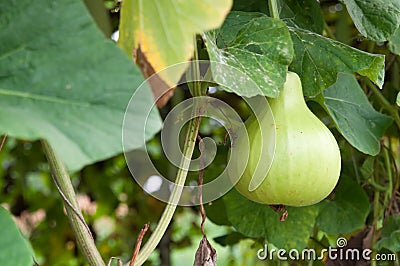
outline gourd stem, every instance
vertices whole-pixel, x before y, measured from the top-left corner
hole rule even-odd
[[[84,220],[77,201],[76,197],[69,175],[61,161],[51,146],[46,140],[42,140],[41,142],[46,156],[50,166],[52,176],[55,184],[60,194],[63,199],[68,218],[69,220],[78,244],[87,261],[90,266],[106,266],[100,254],[95,245],[94,241],[87,225]]]
[[[279,12],[277,4],[277,0],[269,0],[269,6],[270,16],[276,19],[279,19]]]
[[[168,203],[153,233],[148,240],[139,253],[135,263],[135,265],[142,265],[148,258],[157,246],[166,231],[175,211],[184,186],[195,145],[198,133],[201,118],[201,114],[197,112],[203,108],[198,108],[198,106],[194,106],[193,110],[194,114],[193,118],[189,123],[186,134],[182,157],[176,179],[176,184],[172,192]],[[194,97],[202,95],[199,66],[197,60],[198,58],[196,36],[194,36],[194,48],[195,46],[193,67],[194,73],[193,79],[195,80],[194,85]]]

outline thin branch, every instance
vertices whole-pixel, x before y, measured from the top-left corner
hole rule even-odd
[[[0,144],[0,151],[1,151],[7,137],[7,134],[5,134],[2,139],[1,143]]]
[[[201,231],[204,237],[206,237],[204,226],[206,219],[206,212],[203,205],[202,194],[202,189],[204,177],[204,158],[205,146],[203,141],[201,137],[198,135],[199,144],[200,154],[200,162],[199,179],[199,183],[198,194],[200,206],[200,211],[202,219],[201,226]]]
[[[67,215],[69,220],[78,244],[87,261],[90,266],[106,266],[100,254],[95,245],[94,241],[79,209],[79,206],[76,197],[69,175],[61,161],[51,146],[47,141],[43,140],[41,142],[46,156],[49,163],[53,178],[59,192],[64,201],[64,205],[66,209]]]
[[[142,241],[144,236],[149,228],[150,223],[148,223],[144,225],[144,226],[141,230],[138,236],[135,247],[133,256],[132,257],[129,266],[134,266],[134,263],[139,252]]]

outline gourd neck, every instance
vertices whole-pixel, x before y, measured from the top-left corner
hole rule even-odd
[[[306,105],[304,99],[302,88],[301,81],[297,74],[293,72],[288,72],[287,75],[286,81],[282,90],[277,98],[273,100],[277,104],[286,109],[287,108],[292,108],[303,107]]]

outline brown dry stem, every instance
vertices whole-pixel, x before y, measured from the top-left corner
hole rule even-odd
[[[138,236],[135,247],[133,255],[130,262],[129,266],[134,266],[134,263],[136,259],[140,249],[143,238],[149,228],[149,223],[148,223],[144,225],[144,226],[141,230]]]

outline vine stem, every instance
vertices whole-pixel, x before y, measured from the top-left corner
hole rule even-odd
[[[277,0],[270,0],[268,1],[269,5],[269,8],[271,17],[276,18],[274,19],[279,19],[279,12],[277,2]]]
[[[157,246],[168,227],[168,226],[171,221],[182,193],[183,187],[185,183],[189,167],[195,146],[199,128],[201,119],[201,110],[203,109],[195,104],[193,111],[195,115],[193,119],[189,121],[189,123],[186,134],[182,157],[176,179],[175,185],[170,196],[168,203],[154,231],[139,253],[139,254],[134,265],[142,265],[148,258]],[[202,96],[202,92],[199,67],[198,63],[197,44],[196,36],[194,36],[194,63],[193,67],[194,81],[194,96]],[[129,264],[124,265],[128,266]]]
[[[65,167],[51,146],[46,140],[41,140],[43,149],[49,163],[53,179],[61,196],[64,200],[64,204],[67,214],[69,220],[78,244],[87,261],[90,266],[106,266],[99,252],[96,247],[89,229],[83,218],[82,214],[80,211],[79,207],[73,187],[68,173],[65,168]]]
[[[198,194],[200,206],[200,211],[202,220],[201,221],[201,230],[203,237],[206,237],[205,231],[204,227],[206,219],[206,213],[205,209],[203,205],[202,194],[202,189],[204,178],[204,154],[205,146],[203,140],[198,134],[200,154],[200,161],[199,180],[199,185]]]
[[[370,80],[366,80],[367,82],[368,87],[371,89],[376,96],[383,108],[387,110],[393,118],[398,128],[400,129],[400,117],[397,109],[399,109],[397,107],[389,103],[389,102],[376,87]]]

